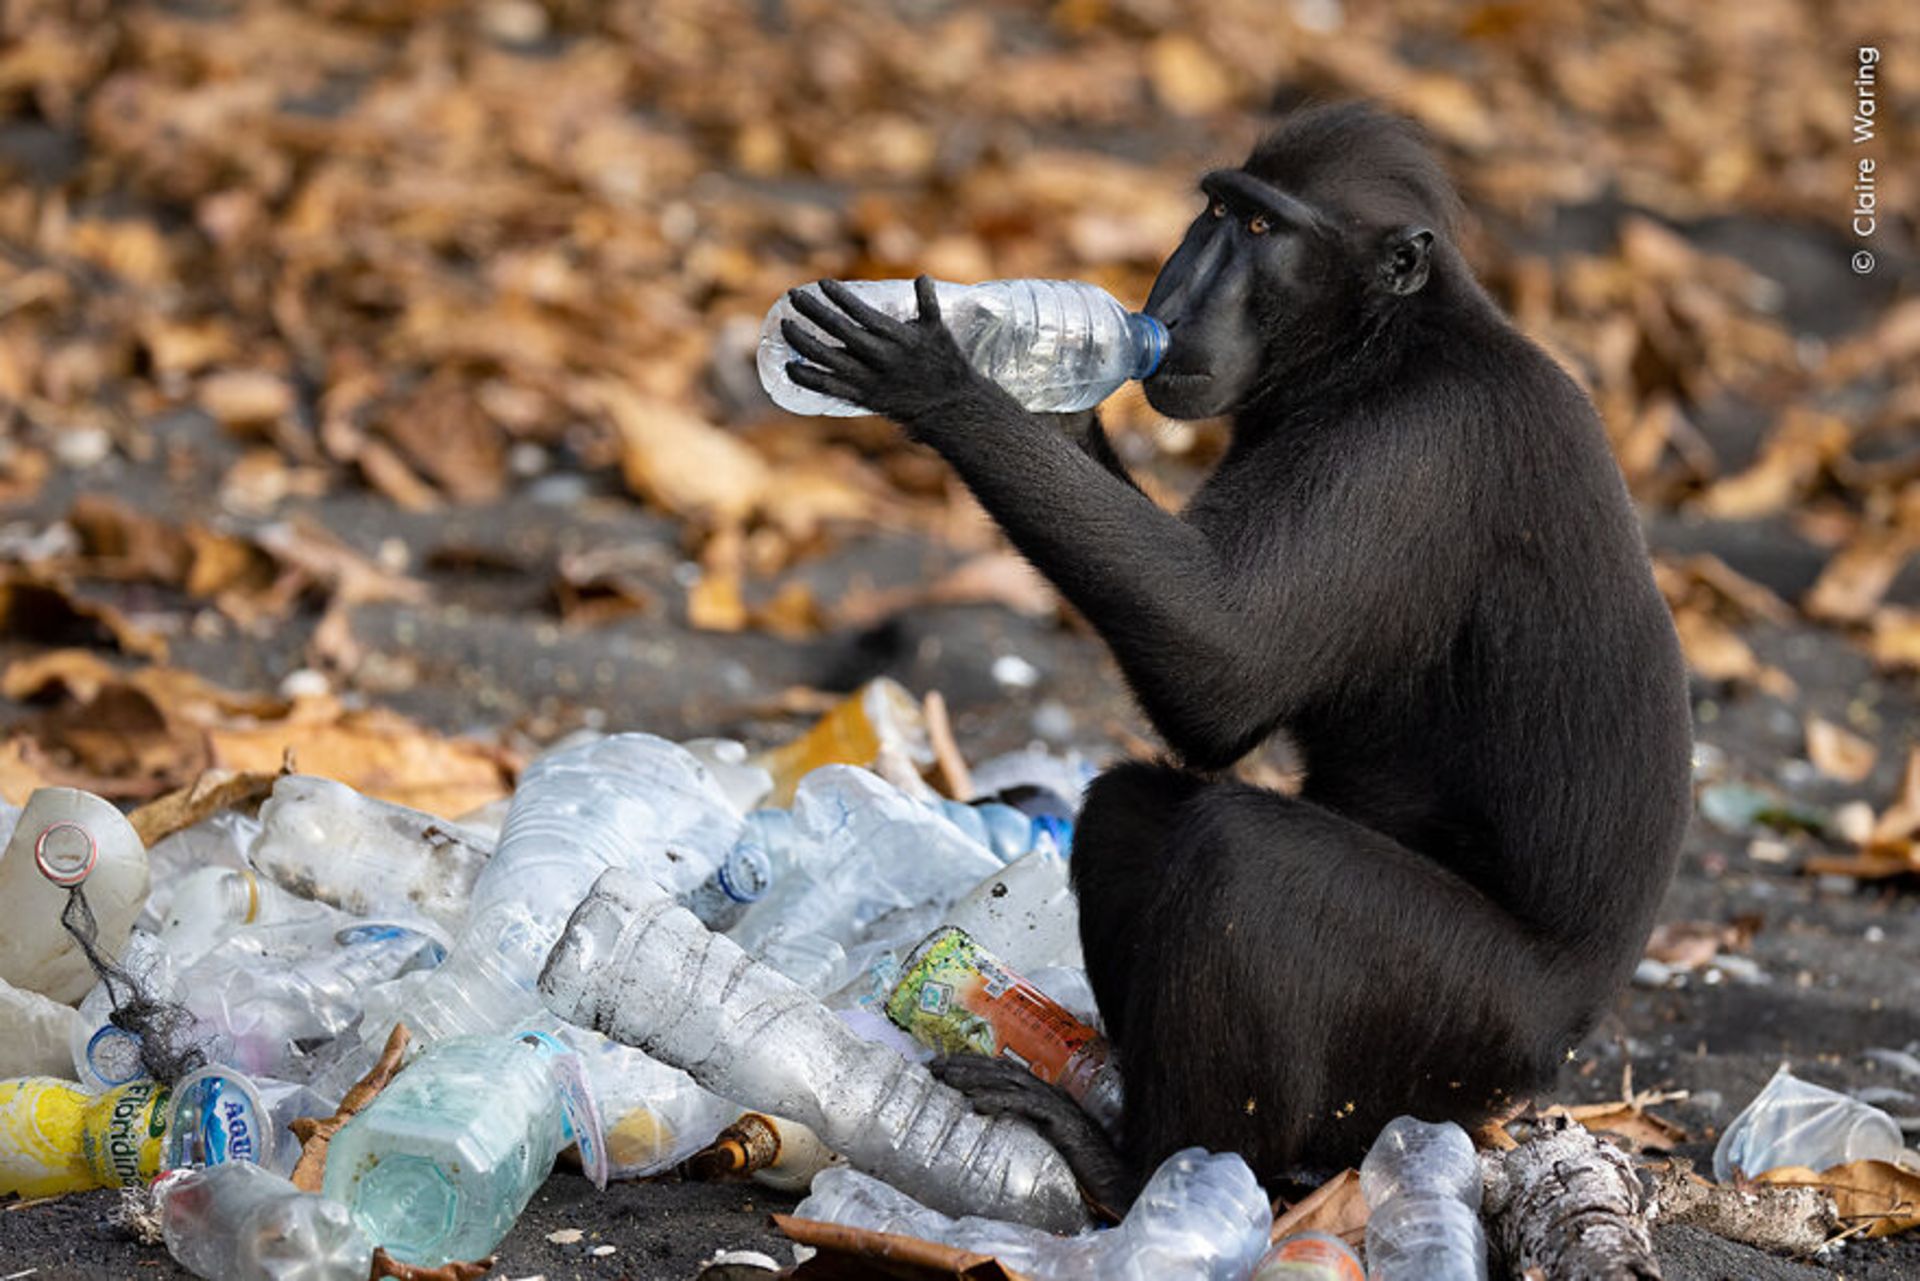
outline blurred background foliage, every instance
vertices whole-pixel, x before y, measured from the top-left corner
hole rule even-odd
[[[1053,609],[940,463],[876,420],[795,420],[770,409],[751,367],[760,316],[784,288],[821,276],[1082,277],[1136,305],[1198,205],[1196,174],[1238,160],[1273,114],[1307,101],[1369,96],[1421,122],[1441,148],[1474,213],[1465,247],[1495,294],[1595,395],[1629,485],[1658,525],[1661,577],[1700,677],[1788,697],[1793,682],[1742,639],[1750,622],[1803,617],[1842,631],[1899,680],[1920,664],[1912,558],[1920,542],[1920,278],[1914,247],[1920,171],[1920,9],[1906,0],[1512,0],[1114,0],[965,4],[928,0],[13,0],[0,27],[0,503],[45,517],[6,528],[0,619],[42,648],[74,640],[159,663],[168,631],[88,596],[87,583],[142,581],[171,591],[192,626],[266,635],[297,609],[318,615],[303,661],[377,696],[406,678],[370,669],[344,612],[360,603],[420,598],[406,549],[383,561],[299,514],[329,495],[360,490],[411,513],[487,505],[557,470],[615,477],[629,499],[670,520],[690,571],[648,586],[611,553],[559,564],[550,608],[575,624],[664,609],[696,629],[802,638],[870,623],[907,597],[850,589],[824,599],[798,570],[851,538],[905,530],[954,548],[972,573],[912,599],[993,599],[1042,616]],[[1131,389],[1107,407],[1126,455],[1172,503],[1221,446],[1220,425],[1162,422]],[[13,700],[96,702],[114,675],[28,648],[0,691]],[[1877,272],[1849,270],[1855,157],[1878,161]],[[38,723],[8,759],[34,777],[76,767],[73,745]],[[1856,47],[1880,49],[1876,138],[1854,145]],[[283,710],[217,708],[174,688],[144,695],[162,721],[197,706],[198,727]],[[1700,527],[1782,531],[1750,564]],[[151,426],[185,414],[237,448],[211,453]],[[156,777],[118,757],[81,761],[93,782]],[[172,510],[154,509],[146,474],[167,478]]]

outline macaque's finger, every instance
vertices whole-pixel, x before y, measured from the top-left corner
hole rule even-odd
[[[835,279],[825,279],[820,282],[823,293],[864,328],[881,337],[897,339],[903,336],[905,328],[901,322],[874,307],[861,298],[843,282]]]
[[[787,373],[790,381],[800,387],[864,407],[864,393],[850,381],[827,370],[796,360],[787,364]]]
[[[781,321],[781,331],[790,348],[816,366],[844,373],[853,373],[859,365],[859,354],[846,347],[829,343],[793,319]]]
[[[923,324],[937,325],[941,323],[941,312],[934,280],[930,276],[923,274],[915,280],[915,288],[919,311],[918,319]]]
[[[851,317],[831,303],[819,296],[801,289],[789,290],[788,298],[796,310],[825,334],[846,346],[860,340],[873,341],[872,336]]]

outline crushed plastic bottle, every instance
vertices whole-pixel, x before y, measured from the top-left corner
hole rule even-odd
[[[905,961],[900,978],[885,1006],[889,1019],[941,1054],[970,1053],[1007,1058],[1024,1066],[1038,1078],[1061,1087],[1110,1132],[1118,1130],[1123,1100],[1121,1079],[1107,1042],[1098,1032],[1080,1022],[960,929],[948,926],[929,936]]]
[[[469,913],[444,964],[384,1000],[371,1001],[356,1038],[336,1048],[311,1080],[322,1096],[337,1099],[370,1068],[395,1017],[402,1017],[422,1046],[450,1037],[520,1030],[543,1015],[533,985],[571,910],[601,871],[613,866],[641,871],[676,895],[688,895],[712,875],[739,839],[743,821],[705,765],[679,746],[649,734],[619,734],[579,744],[538,758],[522,775],[497,849],[474,883]],[[722,1117],[707,1134],[679,1134],[680,1157],[699,1149],[725,1121]]]
[[[203,1024],[227,1037],[226,1061],[248,1073],[295,1079],[307,1070],[307,1052],[347,1031],[361,1016],[365,995],[372,986],[416,967],[437,965],[445,952],[433,937],[405,926],[371,923],[350,926],[334,935],[334,948],[291,963],[255,951],[239,936],[211,952],[181,977],[186,1002]]]
[[[851,1169],[829,1169],[815,1178],[812,1194],[792,1211],[795,1217],[914,1237],[993,1256],[1009,1268],[1036,1281],[1244,1281],[1266,1249],[1273,1218],[1266,1195],[1242,1157],[1190,1148],[1170,1156],[1149,1180],[1123,1223],[1112,1229],[1085,1231],[1064,1238],[1009,1222],[978,1217],[952,1218],[933,1210],[883,1182]]]
[[[122,1028],[111,1021],[116,986],[123,998],[128,994],[124,986],[101,981],[80,1001],[69,1044],[74,1075],[89,1091],[98,1092],[129,1083],[148,1074],[142,1055],[142,1036],[132,1028]],[[122,971],[155,1000],[178,1000],[179,990],[173,958],[163,939],[138,928],[131,933],[117,962]]]
[[[83,884],[97,927],[97,942],[110,956],[122,948],[146,897],[150,880],[146,852],[137,832],[114,805],[91,793],[64,787],[42,787],[31,794],[0,857],[0,902],[7,910],[6,928],[0,931],[0,980],[68,1004],[78,1001],[96,981],[86,958],[60,921],[71,888]]]
[[[1361,1190],[1370,1211],[1365,1241],[1371,1281],[1487,1281],[1486,1237],[1479,1217],[1483,1172],[1469,1136],[1454,1123],[1429,1123],[1404,1115],[1391,1121],[1377,1138],[1360,1167]]]
[[[729,933],[742,947],[821,996],[842,987],[852,975],[848,950],[865,943],[910,943],[924,934],[953,902],[1003,865],[987,848],[964,834],[937,810],[863,769],[830,765],[811,772],[795,797],[793,861]]]
[[[372,1271],[373,1246],[353,1223],[345,1205],[297,1189],[284,1178],[250,1163],[232,1163],[196,1169],[169,1170],[153,1186],[167,1248],[177,1263],[204,1281],[365,1281]]]
[[[793,865],[795,839],[791,812],[780,809],[758,809],[745,815],[742,833],[712,876],[683,897],[683,904],[712,929],[724,931],[737,924],[746,911],[766,894],[770,886]]]
[[[970,363],[1031,411],[1068,412],[1091,408],[1127,381],[1148,377],[1158,366],[1168,341],[1165,327],[1155,318],[1131,312],[1100,287],[1077,281],[1020,279],[991,281],[972,286],[935,282],[942,318]],[[759,338],[758,367],[762,385],[777,405],[796,414],[850,416],[871,411],[800,387],[790,380],[786,366],[796,357],[782,331],[781,322],[789,319],[820,336],[784,295],[768,313]],[[850,281],[848,287],[866,303],[895,318],[910,319],[919,313],[913,280]],[[818,283],[803,291],[820,297]]]
[[[1339,1238],[1323,1232],[1309,1231],[1291,1235],[1276,1243],[1260,1261],[1249,1281],[1366,1281],[1365,1270],[1359,1258],[1347,1244]]]
[[[859,1038],[805,990],[705,927],[652,881],[619,869],[604,873],[575,911],[540,977],[540,990],[552,1012],[684,1068],[706,1088],[760,1112],[794,1119],[814,1130],[833,1151],[939,1208],[996,1215],[1054,1230],[1072,1230],[1085,1224],[1086,1211],[1066,1162],[1035,1131],[1011,1119],[982,1117],[957,1093],[935,1082],[926,1069]]]
[[[0,1195],[42,1196],[101,1187],[131,1186],[149,1181],[159,1169],[170,1090],[153,1080],[143,1079],[95,1096],[70,1082],[44,1077],[0,1081]]]
[[[477,879],[488,862],[491,842],[452,823],[425,813],[366,796],[337,781],[305,775],[290,775],[277,779],[260,812],[261,830],[250,855],[256,868],[284,888],[304,898],[324,902],[356,916],[397,919],[416,912],[449,932],[457,931],[465,919]]]
[[[1011,967],[1026,974],[1054,967],[1084,968],[1079,929],[1078,905],[1069,880],[1067,860],[1049,844],[1023,854],[998,873],[989,876],[954,904],[943,922],[960,929]]]
[[[1712,1155],[1715,1180],[1729,1183],[1737,1170],[1751,1177],[1785,1166],[1807,1167],[1817,1172],[1857,1160],[1901,1161],[1905,1150],[1900,1125],[1882,1109],[1796,1077],[1783,1065],[1747,1107],[1726,1127]]]
[[[355,1224],[400,1261],[428,1267],[485,1256],[504,1237],[548,1174],[567,1137],[562,1095],[541,1046],[512,1036],[453,1038],[430,1048],[331,1139],[323,1184],[326,1197],[350,1207]]]

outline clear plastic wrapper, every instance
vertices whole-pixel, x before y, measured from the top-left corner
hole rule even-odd
[[[1882,1109],[1796,1077],[1784,1065],[1723,1132],[1713,1154],[1714,1178],[1729,1183],[1737,1170],[1751,1177],[1779,1167],[1798,1166],[1818,1171],[1857,1160],[1901,1161],[1908,1158],[1899,1124]]]

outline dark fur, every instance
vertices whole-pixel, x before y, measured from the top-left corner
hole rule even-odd
[[[1672,870],[1688,811],[1689,724],[1682,661],[1626,493],[1591,404],[1561,370],[1499,315],[1451,244],[1455,199],[1438,166],[1408,127],[1365,108],[1337,107],[1297,115],[1257,148],[1243,172],[1315,212],[1287,236],[1251,234],[1242,208],[1201,215],[1148,302],[1172,327],[1168,366],[1189,376],[1149,380],[1148,395],[1163,408],[1230,400],[1233,440],[1220,466],[1177,518],[1139,494],[1090,420],[1080,449],[970,371],[938,324],[878,322],[794,377],[887,413],[947,457],[1018,546],[1099,631],[1179,764],[1122,764],[1089,788],[1071,860],[1089,972],[1127,1083],[1123,1158],[1133,1180],[1187,1144],[1241,1152],[1261,1175],[1353,1161],[1395,1114],[1474,1123],[1545,1084],[1635,963]],[[1303,794],[1294,798],[1214,776],[1280,728],[1297,742],[1308,766]]]

